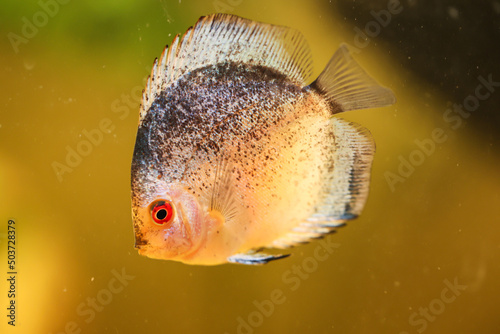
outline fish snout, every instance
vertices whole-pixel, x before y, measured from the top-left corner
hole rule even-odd
[[[137,249],[141,249],[141,247],[147,245],[147,241],[143,238],[142,234],[136,234],[135,238],[135,242],[134,247]]]

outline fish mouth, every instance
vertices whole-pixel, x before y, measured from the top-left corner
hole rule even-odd
[[[144,236],[140,228],[137,224],[136,220],[134,219],[135,240],[134,244],[134,248],[139,250],[143,246],[147,245],[147,241],[144,238]]]
[[[136,236],[134,246],[134,248],[140,250],[142,247],[143,246],[147,245],[147,242],[142,238],[142,234],[141,236]]]

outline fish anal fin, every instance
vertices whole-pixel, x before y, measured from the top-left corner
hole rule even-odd
[[[392,91],[388,88],[380,86],[373,78],[368,75],[356,61],[352,58],[346,45],[343,43],[333,56],[323,71],[319,76],[310,86],[326,96],[332,105],[333,113],[361,109],[382,107],[391,105],[395,103],[396,99]]]
[[[239,253],[229,257],[227,260],[228,262],[249,265],[262,265],[272,261],[288,257],[291,254],[277,254],[273,255],[254,251],[250,251],[246,253]]]

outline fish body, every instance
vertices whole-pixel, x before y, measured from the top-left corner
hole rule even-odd
[[[374,145],[368,130],[332,116],[342,111],[387,105],[395,101],[391,91],[376,84],[350,57],[345,45],[336,53],[322,74],[310,85],[304,84],[312,68],[307,46],[301,34],[291,29],[252,21],[230,15],[218,14],[201,18],[182,38],[176,37],[171,45],[155,63],[144,94],[132,165],[132,208],[138,253],[154,258],[174,260],[191,264],[211,265],[232,262],[248,264],[261,264],[284,256],[259,253],[261,248],[288,248],[328,234],[359,214],[366,200]]]

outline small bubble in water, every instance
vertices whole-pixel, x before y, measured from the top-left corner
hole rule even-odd
[[[25,60],[24,62],[24,66],[26,70],[32,70],[35,66],[35,62],[33,61]]]
[[[458,19],[459,17],[459,12],[457,8],[455,7],[450,6],[447,10],[449,16],[453,19]]]

